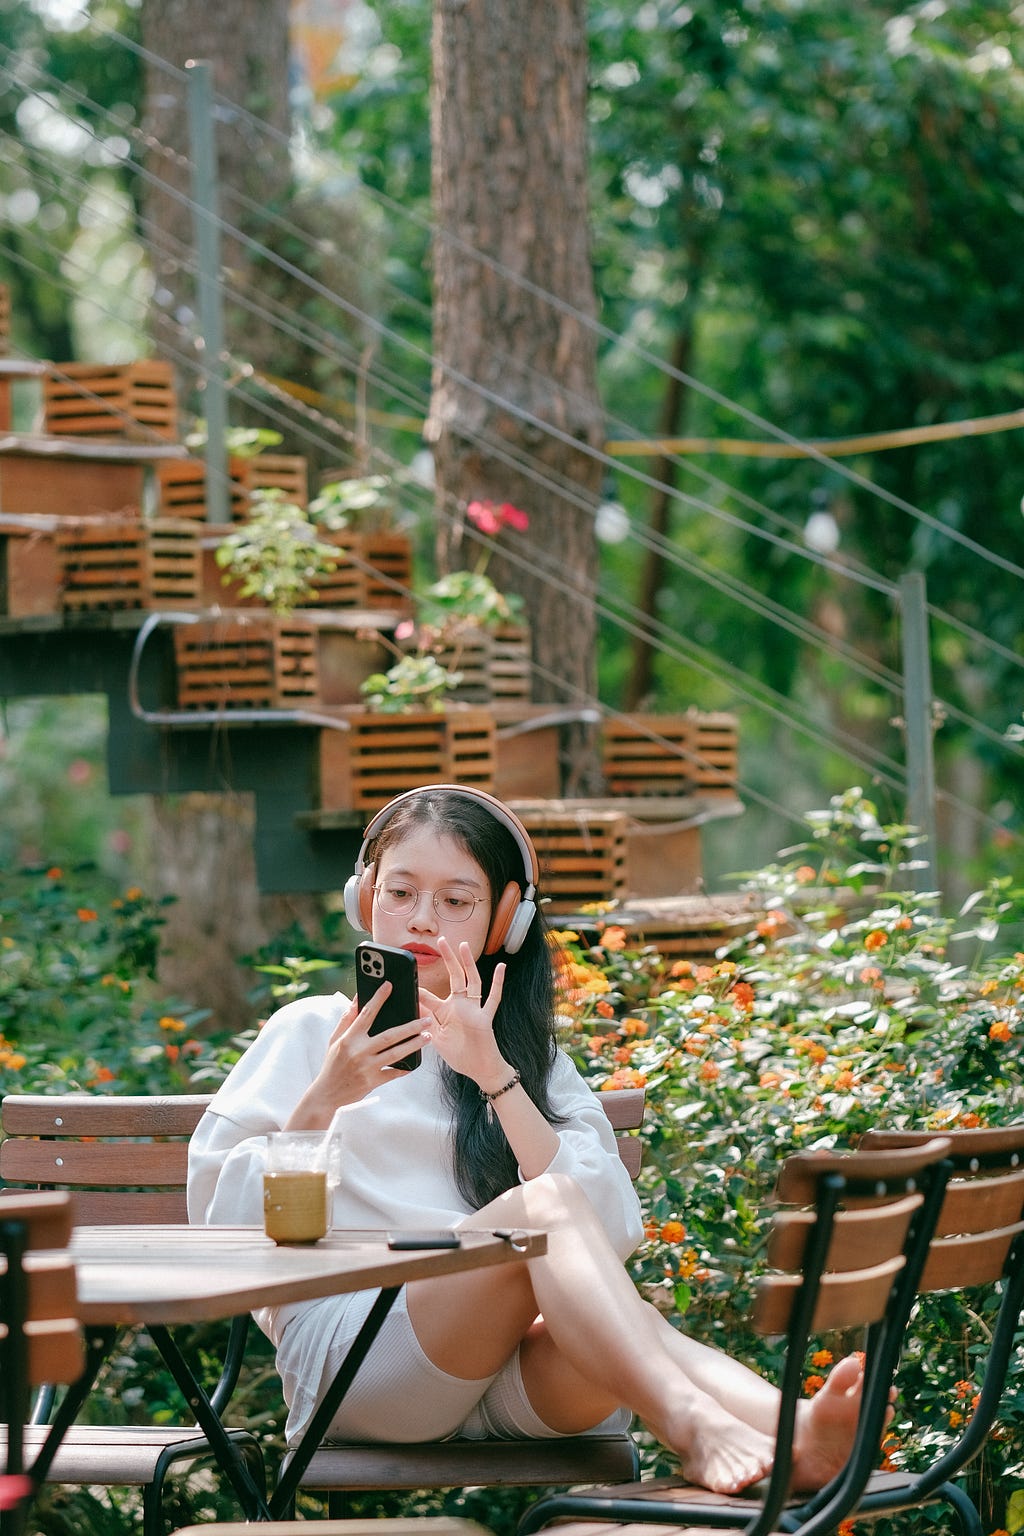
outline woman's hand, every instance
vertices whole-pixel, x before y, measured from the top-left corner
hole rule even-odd
[[[316,1129],[328,1127],[337,1107],[359,1101],[385,1081],[405,1075],[404,1071],[397,1071],[394,1064],[423,1043],[425,1026],[433,1021],[423,1017],[374,1035],[369,1030],[391,990],[391,983],[385,981],[362,1010],[352,1001],[339,1020],[330,1038],[321,1068],[286,1124],[285,1129]]]
[[[470,945],[462,941],[455,951],[443,934],[436,943],[448,971],[450,987],[449,996],[441,998],[424,988],[420,989],[421,1006],[430,1014],[424,1036],[432,1042],[441,1058],[454,1070],[471,1079],[485,1092],[493,1091],[507,1082],[512,1070],[501,1054],[494,1035],[493,1023],[502,995],[506,968],[503,962],[496,966],[488,995],[483,999],[481,978]]]

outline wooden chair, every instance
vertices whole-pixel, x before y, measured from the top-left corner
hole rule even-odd
[[[5,1536],[21,1536],[38,1482],[33,1462],[26,1457],[25,1428],[29,1413],[32,1387],[44,1382],[73,1383],[83,1372],[85,1361],[82,1333],[76,1313],[75,1269],[67,1248],[71,1231],[71,1202],[67,1194],[14,1196],[0,1205],[0,1431],[3,1441],[3,1470],[0,1474],[0,1510]]]
[[[639,1475],[639,1455],[632,1435],[627,1432],[604,1435],[583,1435],[550,1440],[462,1440],[407,1444],[347,1444],[324,1442],[314,1454],[298,1485],[304,1489],[327,1493],[331,1518],[344,1515],[346,1495],[356,1491],[477,1486],[532,1486],[627,1481]],[[615,1133],[620,1157],[634,1180],[640,1171],[643,1142],[632,1133],[642,1125],[645,1107],[644,1089],[617,1089],[596,1095]]]
[[[977,1403],[953,1443],[918,1473],[873,1471],[852,1513],[874,1518],[937,1505],[947,1506],[963,1536],[983,1536],[984,1528],[978,1510],[964,1489],[954,1481],[980,1451],[998,1413],[1024,1301],[1024,1123],[1005,1127],[943,1132],[950,1145],[950,1176],[917,1290],[919,1295],[968,1289],[976,1303],[986,1287],[1000,1296],[994,1322],[979,1324],[970,1352],[979,1390]],[[671,1479],[640,1485],[661,1507],[646,1519],[664,1521],[691,1520],[694,1503],[706,1504],[708,1495]],[[929,1132],[871,1131],[859,1143],[864,1150],[882,1152],[924,1146],[931,1137]],[[779,1523],[794,1531],[821,1506],[824,1494],[813,1499],[789,1503]],[[749,1507],[749,1501],[722,1498],[715,1502],[723,1517]]]
[[[5,1139],[0,1144],[0,1178],[5,1184],[71,1191],[77,1225],[127,1225],[187,1221],[186,1186],[188,1140],[212,1096],[8,1095],[3,1101],[0,1116]],[[206,1437],[195,1425],[94,1426],[75,1424],[68,1429],[49,1466],[42,1462],[48,1482],[82,1486],[137,1486],[143,1491],[143,1536],[159,1536],[164,1528],[163,1499],[167,1474],[177,1464],[192,1463],[210,1454]],[[247,1316],[232,1323],[220,1378],[210,1397],[218,1413],[223,1412],[234,1389],[242,1363],[249,1320]],[[25,1432],[26,1451],[40,1453],[46,1441],[55,1399],[52,1391],[40,1396]],[[234,1428],[229,1433],[261,1487],[266,1485],[264,1456],[254,1434]],[[148,1330],[160,1348],[174,1349],[166,1329]],[[15,1196],[0,1190],[0,1215]]]
[[[762,1335],[785,1334],[786,1343],[774,1465],[768,1481],[742,1498],[723,1498],[669,1479],[543,1498],[527,1511],[518,1528],[522,1536],[559,1521],[559,1536],[620,1536],[640,1525],[657,1524],[676,1532],[714,1527],[747,1536],[764,1536],[778,1529],[800,1531],[803,1536],[829,1536],[855,1507],[876,1463],[901,1343],[950,1169],[948,1139],[935,1138],[914,1149],[840,1154],[798,1154],[785,1161],[779,1183],[779,1199],[806,1207],[775,1214],[767,1255],[774,1270],[759,1282],[753,1324]],[[791,1479],[794,1432],[810,1341],[823,1331],[866,1328],[865,1383],[854,1442],[843,1470],[797,1519],[786,1506]]]

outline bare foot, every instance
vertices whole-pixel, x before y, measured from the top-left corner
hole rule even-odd
[[[824,1486],[845,1464],[853,1442],[861,1401],[864,1377],[862,1357],[855,1354],[843,1358],[835,1365],[824,1384],[810,1401],[800,1404],[796,1426],[793,1460],[793,1486],[797,1491],[810,1492]]]
[[[774,1453],[774,1440],[736,1418],[709,1396],[689,1385],[686,1403],[677,1416],[658,1425],[648,1421],[649,1426],[659,1439],[679,1456],[682,1472],[688,1481],[720,1494],[735,1494],[766,1476],[771,1469]]]

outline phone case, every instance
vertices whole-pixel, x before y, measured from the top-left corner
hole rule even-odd
[[[418,982],[416,960],[409,952],[395,947],[364,941],[357,946],[355,953],[358,1003],[361,1009],[372,998],[384,980],[391,981],[392,989],[369,1031],[374,1034],[409,1022],[419,1016]],[[420,1064],[421,1054],[417,1049],[395,1064],[401,1070],[411,1070]]]

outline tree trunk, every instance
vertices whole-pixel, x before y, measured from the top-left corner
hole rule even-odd
[[[428,433],[437,462],[438,562],[442,570],[478,563],[464,508],[473,499],[512,503],[530,515],[526,534],[503,533],[487,570],[500,589],[523,595],[532,633],[535,699],[591,704],[596,685],[594,600],[597,559],[594,524],[603,469],[594,454],[603,444],[603,419],[597,390],[595,335],[586,323],[595,315],[587,197],[587,48],[585,0],[434,0],[432,115],[433,187],[437,229],[434,246],[434,377]]]
[[[217,1028],[237,1028],[252,1021],[247,991],[252,982],[236,961],[298,918],[309,928],[322,910],[318,898],[260,897],[253,854],[254,817],[250,796],[193,795],[153,800],[154,882],[178,899],[170,913],[161,960],[161,981],[173,992],[212,1010]],[[216,144],[220,217],[228,226],[251,227],[262,243],[269,243],[268,232],[235,196],[239,192],[262,207],[286,204],[291,175],[287,144],[288,114],[289,0],[175,0],[142,0],[142,38],[148,54],[181,69],[188,59],[210,60],[214,89],[266,121],[276,133],[255,132],[243,116],[216,119]],[[158,349],[174,360],[187,350],[191,321],[182,328],[182,311],[196,312],[187,101],[183,83],[151,61],[146,66],[144,123],[151,145],[146,168],[157,180],[147,184],[143,215],[158,290],[149,325]],[[243,352],[247,360],[279,373],[296,366],[274,324],[225,302],[225,341]],[[267,298],[267,276],[257,276],[253,257],[242,242],[225,231],[220,242],[225,288]],[[232,425],[240,424],[237,400],[232,401]]]
[[[151,329],[158,346],[172,357],[189,348],[180,323],[185,311],[196,315],[187,86],[153,61],[156,57],[179,70],[191,59],[210,62],[213,89],[265,120],[272,132],[255,132],[245,117],[216,113],[216,137],[220,217],[226,226],[244,229],[255,222],[238,193],[260,208],[283,203],[291,177],[286,137],[288,127],[289,0],[178,0],[142,0],[141,36],[146,49],[144,127],[150,145],[143,205],[156,283]],[[274,357],[274,329],[249,311],[235,318],[225,313],[225,337],[244,335],[247,356]],[[221,237],[222,265],[235,286],[244,289],[255,264],[245,245],[225,229]],[[265,239],[265,227],[255,231]]]

